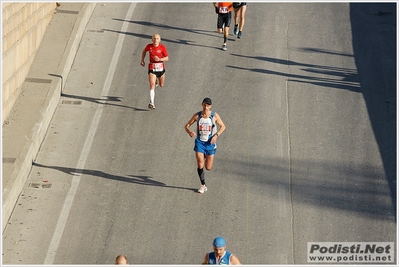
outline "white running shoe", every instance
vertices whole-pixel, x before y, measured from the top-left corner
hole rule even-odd
[[[199,189],[198,188],[198,193],[203,193],[208,190],[207,189],[206,185],[201,185]]]
[[[148,108],[154,110],[155,108],[155,106],[151,103],[149,103]]]

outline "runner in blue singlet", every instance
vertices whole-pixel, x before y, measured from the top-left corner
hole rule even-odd
[[[202,111],[195,113],[185,126],[186,132],[192,137],[196,136],[194,149],[197,161],[197,172],[199,176],[201,182],[201,186],[198,190],[199,193],[203,193],[208,190],[205,182],[204,166],[208,171],[212,169],[214,158],[216,151],[217,146],[216,142],[219,136],[223,133],[226,128],[223,122],[218,113],[211,111],[212,105],[212,100],[209,98],[205,98],[202,103]],[[195,123],[197,121],[197,132],[190,131],[190,126]],[[217,126],[220,126],[218,131]]]
[[[241,263],[237,256],[228,251],[226,251],[226,242],[224,238],[219,236],[214,239],[213,244],[214,251],[206,254],[204,260],[202,264],[215,265],[241,265]]]

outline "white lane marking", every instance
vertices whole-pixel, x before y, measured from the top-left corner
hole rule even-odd
[[[282,104],[281,88],[277,87],[276,88],[276,106],[279,110],[281,108]]]
[[[58,219],[57,224],[48,249],[44,263],[45,265],[54,263],[55,256],[61,240],[67,221],[80,181],[80,177],[84,168],[90,149],[102,115],[104,104],[100,103],[97,106],[93,120],[79,159],[76,168],[75,175],[73,176],[70,189],[69,189],[60,214]],[[122,33],[119,35],[112,59],[104,85],[101,96],[108,95],[122,48],[124,39],[126,35]],[[126,15],[125,20],[122,26],[121,32],[126,32],[134,10],[137,3],[132,3]]]
[[[279,157],[283,157],[283,140],[282,133],[281,131],[277,131],[276,135],[277,149],[277,156]]]
[[[286,218],[286,189],[284,185],[279,185],[278,188],[279,204],[280,217],[284,218],[285,216]]]

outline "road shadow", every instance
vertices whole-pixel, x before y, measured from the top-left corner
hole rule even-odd
[[[300,75],[276,71],[273,67],[269,69],[255,68],[227,65],[228,68],[244,71],[249,71],[262,74],[286,77],[289,82],[306,83],[322,87],[338,89],[361,93],[365,100],[368,113],[384,167],[385,178],[388,183],[391,199],[396,221],[397,205],[397,151],[396,147],[397,133],[396,125],[397,106],[396,101],[397,81],[396,77],[397,71],[397,24],[397,3],[350,3],[349,7],[352,35],[353,55],[329,50],[307,47],[295,49],[307,53],[320,53],[334,56],[353,57],[356,65],[356,69],[339,68],[335,67],[310,64],[263,56],[249,56],[233,53],[231,56],[263,61],[275,64],[299,67],[301,71],[306,72],[310,75]],[[330,77],[318,77],[317,74],[326,75]]]
[[[337,210],[375,219],[391,221],[396,221],[394,213],[391,209],[391,205],[386,204],[390,202],[389,189],[382,190],[381,180],[385,179],[384,174],[382,169],[367,165],[361,166],[347,162],[332,162],[328,160],[315,160],[311,162],[299,159],[292,159],[290,163],[286,159],[280,158],[268,158],[252,155],[245,157],[241,157],[227,153],[227,157],[219,157],[218,160],[219,171],[228,176],[231,182],[233,179],[242,180],[244,176],[248,185],[254,184],[255,188],[269,187],[275,189],[272,191],[278,191],[280,187],[290,190],[290,195],[293,203],[301,203],[308,206],[315,206],[320,207],[320,210]],[[251,190],[251,194],[262,194],[263,190]],[[307,171],[310,164],[312,167],[312,172]],[[281,178],[286,176],[286,180]]]
[[[137,111],[151,111],[148,109],[144,109],[123,105],[113,103],[115,102],[122,102],[121,97],[115,96],[105,96],[102,98],[96,98],[83,96],[73,95],[62,93],[62,97],[73,99],[77,99],[98,104],[106,105],[107,106],[112,106],[131,109]],[[62,99],[65,100],[67,99]]]
[[[196,41],[192,40],[180,39],[171,39],[163,37],[160,38],[162,38],[162,42],[165,42],[173,44],[187,45],[206,48],[217,49],[219,50],[220,48],[212,46],[203,45],[199,44],[196,44]],[[130,32],[126,32],[115,30],[109,29],[105,29],[105,28],[102,30],[119,34],[124,34],[130,36],[136,37],[142,39],[146,39],[151,40],[152,36],[152,35],[138,33]],[[221,38],[220,36],[212,35],[213,37],[217,38]]]
[[[232,53],[232,56],[257,60],[268,62],[281,65],[302,67],[302,71],[309,73],[309,75],[301,75],[283,72],[274,71],[273,69],[249,68],[227,65],[226,67],[238,70],[257,72],[257,73],[280,76],[288,78],[287,81],[293,82],[313,84],[313,85],[338,89],[342,89],[360,93],[360,89],[357,71],[353,69],[342,68],[327,66],[310,64],[275,58],[260,56],[248,56]],[[318,74],[331,76],[331,78],[324,78],[316,76]],[[338,54],[335,52],[323,51],[323,53]],[[304,51],[313,51],[314,49],[310,49],[303,48]]]
[[[145,21],[125,20],[123,19],[113,18],[113,20],[124,22],[128,22],[134,24],[155,28],[163,29],[180,31],[197,34],[203,35],[209,37],[215,37],[215,35],[210,33],[215,33],[215,31],[206,30],[189,28],[177,27],[164,24]]]
[[[126,175],[128,176],[115,175],[101,171],[96,170],[72,168],[60,166],[56,166],[44,165],[33,161],[33,166],[42,168],[53,169],[67,174],[72,176],[87,175],[108,179],[123,182],[131,183],[139,185],[149,186],[153,186],[165,188],[178,189],[187,190],[197,192],[197,188],[190,188],[175,186],[170,186],[162,182],[154,180],[152,176],[142,175]]]
[[[392,204],[394,208],[396,219],[397,203],[397,171],[396,167],[397,157],[396,143],[397,137],[396,121],[397,107],[396,109],[397,75],[397,24],[397,3],[350,3],[350,14],[352,34],[352,39],[355,61],[359,75],[360,83],[375,137],[378,145],[391,194]]]

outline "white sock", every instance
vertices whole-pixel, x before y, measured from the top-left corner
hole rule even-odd
[[[155,89],[150,89],[150,103],[154,104],[155,94]]]

